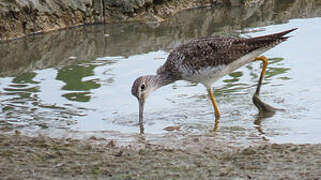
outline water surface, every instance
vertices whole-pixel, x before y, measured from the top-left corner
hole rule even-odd
[[[73,136],[96,135],[116,138],[126,141],[139,133],[137,100],[130,93],[131,84],[138,76],[155,73],[157,68],[164,63],[170,51],[180,44],[196,38],[210,35],[251,37],[285,30],[298,27],[289,40],[263,54],[271,59],[261,92],[261,96],[265,102],[285,110],[270,117],[260,118],[257,110],[251,101],[261,69],[259,63],[251,63],[224,77],[213,86],[222,116],[220,120],[217,138],[232,141],[239,144],[260,141],[303,143],[321,143],[321,115],[320,111],[321,77],[320,69],[321,65],[320,41],[321,23],[321,4],[317,1],[278,1],[269,1],[247,9],[223,7],[198,9],[181,12],[164,23],[99,25],[89,26],[55,32],[39,36],[32,36],[0,45],[0,99],[1,105],[0,124],[2,132],[11,132],[19,130],[27,134],[47,134],[51,136]],[[145,132],[147,138],[170,137],[181,137],[193,135],[208,135],[213,127],[214,118],[211,105],[205,89],[202,85],[182,81],[178,81],[154,92],[145,104]],[[175,127],[173,131],[167,131],[168,127]]]

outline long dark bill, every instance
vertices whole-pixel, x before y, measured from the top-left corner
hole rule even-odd
[[[139,102],[139,122],[140,130],[140,134],[144,134],[144,128],[143,119],[144,105],[144,101],[140,100],[138,100]]]

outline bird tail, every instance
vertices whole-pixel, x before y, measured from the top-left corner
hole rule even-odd
[[[248,39],[248,43],[252,45],[254,49],[264,47],[269,47],[271,48],[281,43],[282,42],[286,41],[290,36],[284,36],[287,34],[297,29],[298,28],[294,28],[289,30],[277,33],[265,35],[264,36],[260,36]]]
[[[298,29],[299,28],[295,28],[281,32],[276,33],[262,36],[255,37],[254,39],[260,40],[264,40],[262,41],[266,40],[270,41],[277,40],[283,40],[283,41],[287,40],[290,36],[284,36],[287,34]]]

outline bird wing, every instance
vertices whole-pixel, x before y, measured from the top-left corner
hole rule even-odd
[[[197,71],[202,68],[206,67],[223,65],[227,65],[253,51],[260,48],[271,48],[284,41],[289,37],[283,36],[286,34],[297,29],[296,28],[290,30],[278,33],[246,39],[247,38],[229,38],[215,37],[215,36],[197,39],[181,45],[174,49],[169,55],[164,65],[160,67],[157,71],[158,74],[165,73],[169,73],[173,75],[179,76],[181,72],[187,69]]]
[[[169,73],[172,75],[179,75],[179,73],[183,73],[181,68],[186,68],[196,70],[203,67],[208,65],[213,66],[226,63],[228,60],[228,51],[231,47],[234,40],[236,39],[232,38],[206,37],[208,38],[203,38],[191,41],[185,44],[183,44],[174,49],[169,55],[164,65],[160,67],[157,71],[158,74],[165,73]]]

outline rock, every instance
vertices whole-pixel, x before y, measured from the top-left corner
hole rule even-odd
[[[66,1],[44,0],[26,0],[22,1],[12,0],[5,0],[0,2],[0,41],[6,41],[37,33],[47,32],[60,29],[82,25],[100,23],[129,22],[133,21],[150,22],[152,17],[159,22],[165,18],[172,15],[181,10],[210,4],[212,0],[164,0],[160,1],[152,0],[70,0]]]

